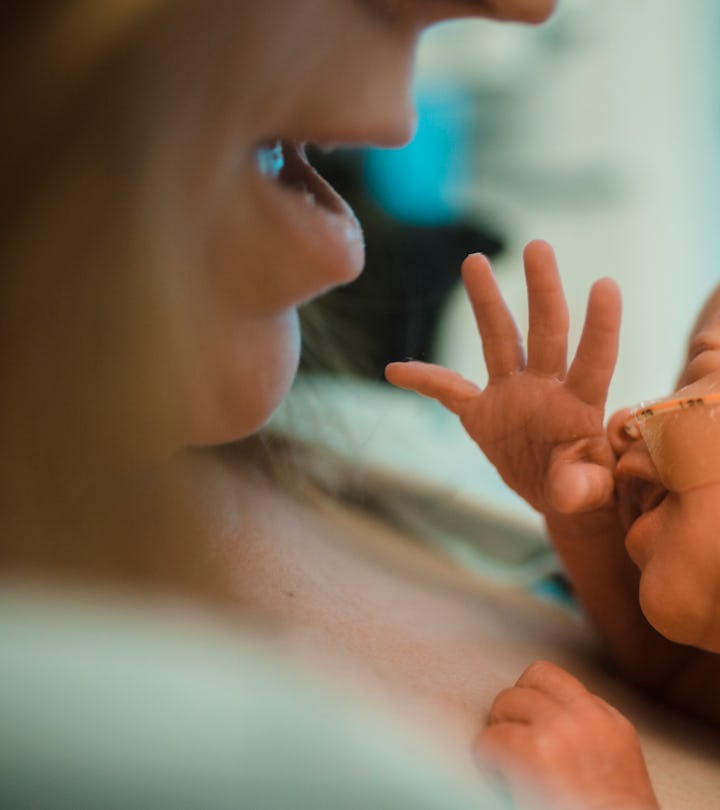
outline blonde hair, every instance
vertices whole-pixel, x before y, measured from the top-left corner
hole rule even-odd
[[[102,4],[89,0],[65,0],[65,2],[37,2],[7,11],[11,18],[10,30],[21,25],[24,33],[34,32],[30,41],[21,36],[27,46],[23,48],[25,66],[32,71],[40,65],[45,79],[52,73],[52,80],[67,84],[76,82],[79,77],[90,72],[93,66],[110,52],[115,44],[144,23],[152,16],[168,4],[170,0],[106,0]]]
[[[99,567],[142,568],[144,554],[153,564],[173,568],[167,555],[183,553],[178,537],[173,548],[146,554],[146,537],[134,537],[111,526],[122,506],[104,501],[118,483],[113,465],[129,445],[150,441],[173,420],[172,394],[156,371],[175,362],[171,336],[155,334],[157,316],[172,310],[172,295],[157,268],[180,260],[178,211],[184,200],[173,201],[181,149],[192,137],[177,126],[176,110],[186,81],[211,63],[212,37],[192,30],[195,47],[185,48],[191,11],[197,15],[200,3],[183,0],[37,0],[6,5],[0,13],[0,67],[8,79],[0,89],[0,119],[4,122],[0,155],[0,457],[0,560],[37,569],[66,568]],[[151,402],[143,419],[137,414]]]

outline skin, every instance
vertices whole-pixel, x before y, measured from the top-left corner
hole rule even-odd
[[[720,552],[716,528],[720,520],[720,482],[680,492],[666,490],[642,438],[632,439],[623,429],[629,409],[616,413],[604,429],[605,400],[617,356],[620,319],[620,292],[607,278],[593,285],[577,354],[567,367],[568,313],[553,253],[548,244],[534,241],[525,249],[525,264],[530,314],[527,353],[484,256],[470,256],[463,265],[464,283],[475,312],[488,371],[488,383],[484,391],[449,369],[416,362],[390,364],[386,375],[392,383],[436,399],[459,416],[467,431],[497,468],[503,479],[545,517],[549,533],[586,611],[628,677],[668,701],[709,719],[720,720],[718,689],[720,639]],[[554,802],[575,801],[579,807],[656,807],[635,733],[629,723],[564,672],[540,662],[497,698],[479,746],[507,768],[517,787],[529,773]],[[687,395],[716,389],[720,370],[720,296],[716,293],[701,314],[691,339],[688,363],[679,380]],[[598,740],[603,740],[603,751],[594,750]],[[691,435],[692,448],[703,445]],[[606,767],[617,777],[608,780]]]
[[[708,413],[692,412],[672,426],[665,438],[664,452],[670,460],[679,459],[672,467],[679,483],[665,486],[642,438],[629,441],[620,424],[625,414],[621,411],[610,420],[608,431],[611,442],[618,455],[616,473],[618,509],[625,534],[625,544],[629,555],[640,571],[639,599],[642,609],[649,622],[666,638],[718,653],[720,649],[720,555],[715,528],[720,520],[720,483],[716,480],[686,489],[681,485],[698,465],[698,453],[714,455],[716,451],[707,423]],[[695,396],[714,390],[718,376],[717,370],[704,371],[698,376],[683,370],[683,378],[691,382],[677,393],[686,396]],[[708,359],[698,356],[704,366],[710,370]]]
[[[62,395],[63,416],[46,428],[47,435],[65,440],[57,481],[72,479],[67,467],[74,461],[83,478],[70,494],[53,489],[69,531],[58,543],[55,504],[45,504],[48,520],[37,532],[58,558],[77,541],[65,564],[74,576],[118,573],[123,567],[131,579],[156,583],[162,575],[174,589],[188,576],[211,569],[216,562],[199,541],[236,517],[237,483],[205,452],[254,433],[265,422],[292,383],[298,356],[296,307],[331,287],[351,281],[362,268],[362,249],[356,228],[346,240],[325,217],[309,228],[303,201],[257,172],[256,145],[274,138],[332,144],[400,145],[410,136],[415,121],[409,90],[414,52],[421,30],[437,21],[469,15],[539,22],[552,11],[553,0],[269,0],[260,4],[227,3],[225,46],[213,49],[213,71],[192,71],[194,53],[184,52],[206,29],[208,9],[200,3],[171,44],[183,51],[183,59],[172,62],[170,45],[160,55],[173,65],[153,100],[170,122],[152,149],[153,164],[171,176],[156,208],[181,216],[172,230],[175,253],[165,258],[156,289],[158,306],[140,311],[140,321],[151,311],[153,344],[140,339],[144,375],[133,364],[136,354],[123,355],[123,381],[138,389],[128,408],[118,409],[118,377],[114,359],[124,351],[124,335],[114,329],[121,301],[134,316],[138,300],[121,275],[99,308],[93,261],[87,261],[88,277],[53,275],[30,253],[28,263],[42,277],[19,278],[10,303],[20,325],[4,344],[11,349],[27,338],[42,361],[48,344],[70,332],[82,350],[78,373],[88,388],[77,389],[64,364],[8,362],[11,367],[37,367],[42,384],[17,387],[18,418],[28,431],[7,431],[19,437],[17,457],[27,456],[30,480],[46,457],[27,453],[27,438],[44,425],[41,418]],[[564,436],[562,452],[552,456],[554,473],[550,487],[532,494],[565,516],[583,502],[600,504],[608,487],[607,448],[596,425],[604,401],[603,382],[585,391],[579,372],[575,384],[556,395],[581,406],[584,445],[577,448],[574,434]],[[102,218],[109,202],[102,161],[113,161],[101,137],[93,150],[83,150],[79,167],[64,167],[73,176],[72,199],[89,201],[74,217],[46,218],[61,234],[43,232],[48,242],[66,248],[72,265],[89,234],[113,230],[113,211]],[[138,457],[124,458],[120,474],[97,437],[112,433],[123,451],[145,445],[152,426],[153,458],[171,459],[168,464],[139,469]],[[12,552],[45,574],[56,562],[39,541],[35,560],[24,541]],[[552,340],[536,341],[538,369],[557,367],[559,353]],[[602,301],[614,295],[604,284],[590,322],[602,324]],[[581,475],[568,474],[564,451],[582,458]],[[100,323],[116,339],[101,345],[90,339]],[[145,394],[148,380],[165,396],[161,408]],[[107,380],[107,396],[94,400],[99,369]],[[143,90],[149,90],[159,65],[141,74]],[[101,503],[98,514],[78,523],[95,503]],[[24,532],[26,515],[6,535]],[[8,486],[8,512],[19,500]],[[22,421],[31,403],[41,410]],[[18,470],[12,461],[6,465],[14,481]],[[188,75],[176,76],[187,56]],[[88,432],[88,414],[100,425]],[[499,705],[494,726],[502,725]],[[84,405],[75,421],[66,419]],[[76,309],[63,309],[69,299]]]
[[[618,711],[600,698],[588,692],[580,682],[564,670],[548,662],[538,661],[526,669],[515,685],[499,693],[492,704],[487,726],[477,746],[481,756],[501,770],[518,775],[513,784],[516,800],[522,806],[534,806],[538,796],[546,798],[547,806],[559,810],[580,810],[584,808],[624,808],[628,810],[656,810],[659,806],[649,781],[638,737],[631,723]]]
[[[416,122],[411,89],[414,56],[421,32],[434,23],[469,16],[536,22],[550,15],[555,0],[272,0],[256,3],[216,0],[210,13],[205,3],[158,3],[157,16],[140,11],[139,33],[107,54],[108,64],[79,78],[57,74],[69,84],[53,97],[67,117],[39,150],[47,159],[36,172],[48,181],[16,204],[19,224],[5,235],[10,260],[4,290],[0,364],[6,385],[0,424],[5,463],[0,470],[0,519],[9,557],[22,567],[58,565],[71,571],[119,571],[123,555],[141,558],[124,568],[172,569],[169,557],[187,558],[182,542],[155,556],[157,504],[144,493],[161,490],[169,504],[185,502],[175,494],[177,478],[196,498],[205,491],[203,455],[250,436],[265,424],[290,387],[296,372],[300,347],[297,307],[329,289],[352,281],[363,269],[362,233],[345,203],[317,179],[322,206],[259,171],[258,146],[278,140],[338,147],[362,144],[398,146],[410,139]],[[33,99],[37,116],[55,121],[43,92]],[[111,532],[117,533],[117,553],[109,551]],[[29,68],[28,87],[35,88],[34,68]],[[177,519],[163,536],[174,537]],[[125,538],[140,537],[135,549]]]
[[[206,262],[180,293],[181,322],[195,325],[184,351],[188,359],[180,385],[188,413],[176,439],[181,445],[204,446],[221,444],[247,436],[262,426],[287,391],[294,377],[299,351],[296,306],[335,286],[350,282],[362,271],[363,251],[361,232],[349,212],[343,221],[308,215],[299,196],[257,172],[256,145],[274,138],[332,146],[367,144],[398,147],[411,137],[416,119],[410,90],[414,56],[419,35],[428,26],[447,19],[470,16],[538,22],[550,14],[555,0],[305,0],[271,0],[253,6],[242,49],[233,41],[227,53],[221,55],[225,79],[203,93],[208,109],[190,111],[195,121],[218,117],[212,109],[227,103],[227,77],[253,75],[252,85],[232,90],[236,106],[221,120],[220,133],[202,132],[194,164],[203,166],[187,215],[189,229],[202,222],[201,246]]]

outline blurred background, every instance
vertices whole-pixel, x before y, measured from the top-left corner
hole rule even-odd
[[[683,358],[687,333],[705,296],[720,280],[720,47],[720,4],[713,0],[560,0],[555,18],[540,28],[462,21],[431,29],[421,45],[416,93],[420,120],[416,138],[405,149],[318,155],[315,160],[352,201],[368,236],[368,269],[359,282],[335,293],[305,315],[308,341],[301,378],[294,399],[313,400],[310,410],[289,404],[278,421],[304,414],[292,429],[376,466],[429,480],[457,497],[532,523],[535,518],[505,490],[454,421],[432,404],[381,385],[382,366],[389,360],[415,357],[445,363],[483,384],[483,361],[473,320],[458,283],[459,262],[471,250],[490,254],[497,277],[523,331],[527,321],[521,254],[524,243],[539,236],[556,248],[572,314],[571,347],[577,340],[590,284],[598,277],[612,275],[622,287],[624,306],[620,359],[610,394],[609,409],[670,393]],[[339,362],[355,372],[354,378],[323,375]]]

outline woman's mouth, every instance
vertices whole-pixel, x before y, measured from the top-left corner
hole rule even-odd
[[[288,141],[274,140],[260,145],[257,149],[256,156],[258,167],[262,175],[301,195],[308,204],[316,204],[338,215],[346,213],[347,206],[337,192],[316,172],[307,159],[305,144]]]
[[[255,158],[257,169],[262,178],[271,181],[265,185],[270,193],[275,193],[278,213],[305,244],[336,260],[337,277],[329,285],[349,282],[361,272],[364,262],[364,248],[362,230],[351,208],[332,186],[323,179],[307,160],[304,142],[272,139],[263,142],[256,147]]]

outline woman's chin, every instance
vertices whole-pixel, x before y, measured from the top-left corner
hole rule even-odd
[[[200,425],[193,433],[193,439],[189,444],[195,447],[210,447],[230,444],[247,438],[260,431],[268,422],[290,388],[292,383],[292,377],[279,384],[271,391],[256,392],[249,407],[247,400],[239,403],[238,411],[227,413],[228,406],[223,407],[225,414],[218,414],[217,418]]]
[[[202,405],[194,420],[193,440],[188,443],[198,448],[228,444],[247,438],[263,428],[290,390],[297,372],[300,356],[300,335],[297,314],[292,310],[273,322],[272,327],[254,336],[255,340],[246,342],[240,349],[239,356],[231,357],[221,370],[220,383],[206,389],[206,394],[202,399]],[[207,395],[212,390],[212,398]]]
[[[221,444],[240,440],[253,435],[265,427],[291,388],[295,377],[295,371],[278,381],[276,386],[270,391],[266,391],[256,398],[254,411],[246,412],[244,419],[238,420],[236,424],[230,425],[225,438],[217,443]]]

